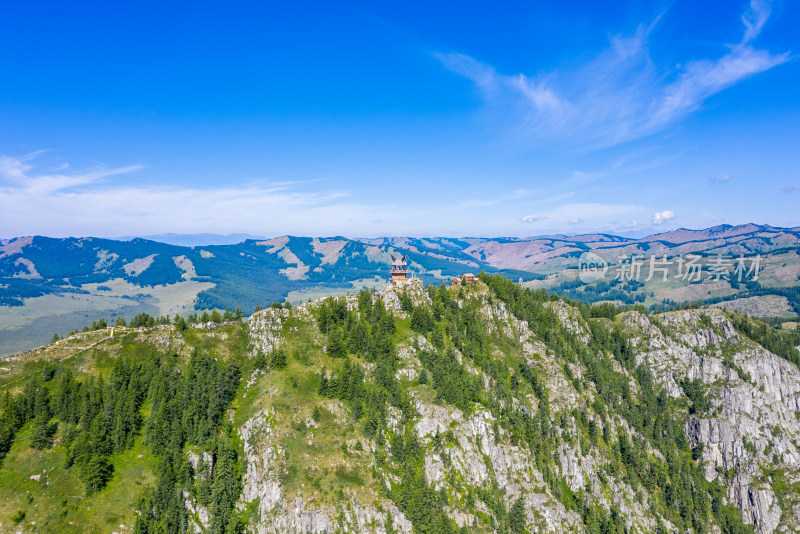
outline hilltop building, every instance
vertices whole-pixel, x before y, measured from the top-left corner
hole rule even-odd
[[[477,280],[473,273],[465,273],[458,277],[453,278],[450,285],[453,287],[459,286],[463,284],[465,285],[468,284],[473,283]]]
[[[392,254],[391,256],[392,260],[390,272],[391,274],[391,283],[399,283],[408,279],[407,256],[406,254],[401,257],[396,257]]]

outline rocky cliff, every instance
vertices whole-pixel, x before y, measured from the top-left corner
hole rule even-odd
[[[800,529],[800,357],[789,337],[745,316],[719,309],[691,309],[653,315],[609,306],[593,307],[525,289],[499,276],[483,276],[480,282],[459,287],[426,287],[417,279],[379,291],[319,300],[296,307],[272,306],[254,314],[247,322],[176,324],[91,331],[71,336],[45,348],[4,360],[0,384],[6,393],[0,408],[0,525],[22,531],[138,531],[292,533],[432,533],[634,532],[787,533]]]
[[[544,301],[541,322],[554,321],[547,331],[571,336],[574,346],[586,345],[610,332],[626,342],[625,354],[600,348],[586,358],[569,356],[570,348],[530,324],[482,283],[467,288],[426,291],[417,280],[369,296],[373,304],[380,300],[397,319],[395,379],[412,406],[404,411],[388,402],[384,427],[376,434],[364,433],[363,422],[346,400],[298,393],[298,382],[336,367],[336,361],[324,355],[303,362],[303,372],[291,378],[271,371],[251,381],[249,395],[259,396],[250,418],[240,429],[246,457],[245,486],[238,506],[253,509],[251,529],[256,532],[411,532],[421,524],[409,519],[403,493],[403,461],[396,437],[412,435],[421,452],[420,474],[454,526],[474,532],[520,531],[520,516],[528,532],[612,531],[691,531],[734,532],[747,525],[759,532],[794,532],[800,522],[797,493],[800,374],[797,368],[740,334],[720,310],[688,310],[649,316],[632,310],[608,318],[595,318],[561,300]],[[249,322],[255,351],[283,346],[290,357],[307,358],[300,349],[325,351],[329,339],[315,324],[320,302],[289,311],[266,309]],[[642,388],[651,388],[682,434],[665,451],[624,404],[641,404]],[[474,311],[483,346],[454,341],[460,335],[444,326],[446,342],[437,341],[436,324],[430,329],[413,324],[417,315],[440,315],[441,290],[451,297],[454,317]],[[474,378],[478,393],[466,403],[452,402],[430,362],[430,353],[438,351],[453,359],[452,365]],[[514,425],[541,417],[547,415],[546,447],[524,437]],[[623,393],[618,402],[611,398],[591,357],[606,362],[607,380],[618,380]],[[354,365],[362,367],[367,384],[374,379],[375,363],[350,355]],[[671,469],[668,462],[687,462],[696,479]],[[625,454],[638,454],[639,464],[655,481],[630,472],[636,463]],[[347,309],[359,315],[358,298],[346,297]],[[704,491],[708,497],[686,496]],[[651,383],[640,378],[650,372]]]

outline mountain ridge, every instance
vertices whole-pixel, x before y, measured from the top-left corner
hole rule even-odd
[[[238,305],[248,314],[257,307],[287,300],[296,304],[322,295],[343,294],[369,287],[382,287],[387,281],[390,254],[408,255],[411,273],[427,283],[446,283],[466,272],[498,273],[532,287],[541,287],[586,302],[612,301],[626,306],[641,303],[650,308],[697,301],[742,299],[734,306],[783,317],[800,314],[800,297],[795,290],[800,283],[800,229],[750,224],[736,226],[722,225],[700,230],[679,229],[638,239],[602,234],[516,238],[436,238],[397,237],[367,238],[282,236],[264,240],[246,240],[237,244],[186,247],[138,238],[126,241],[89,237],[77,238],[21,237],[0,241],[0,326],[0,354],[22,350],[46,342],[54,331],[62,335],[95,320],[145,312],[160,315],[188,314],[193,310],[233,308]],[[599,255],[615,269],[631,258],[699,256],[709,261],[717,255],[762,257],[762,277],[757,283],[735,284],[726,282],[695,284],[678,279],[674,267],[669,282],[650,281],[639,284],[619,284],[612,273],[604,282],[584,286],[579,279],[578,258],[587,251]],[[35,321],[47,326],[31,340]],[[773,296],[767,303],[741,300]]]
[[[655,240],[660,236],[683,232],[717,234],[731,230],[740,231],[774,230],[781,231],[800,232],[800,226],[792,227],[773,226],[765,223],[744,223],[736,225],[722,224],[704,228],[694,229],[681,227],[640,237],[628,237],[616,234],[604,232],[591,232],[583,234],[552,234],[534,235],[523,237],[501,236],[463,236],[451,237],[441,236],[419,237],[408,235],[384,236],[374,238],[336,236],[317,236],[321,239],[345,239],[366,242],[413,238],[418,239],[448,239],[461,240],[465,239],[480,240],[485,239],[490,240],[503,239],[525,241],[544,239],[583,240],[587,237],[599,236],[621,241],[636,241]],[[203,238],[236,239],[243,237],[240,241],[228,243],[202,243],[195,245],[178,245],[182,246],[207,246],[223,244],[237,244],[250,240],[261,241],[286,237],[314,237],[289,234],[285,234],[273,237],[257,236],[245,233],[218,234],[214,233],[172,233],[124,236],[116,237],[82,236],[54,237],[40,234],[0,238],[0,246],[19,239],[42,237],[54,239],[105,239],[117,241],[130,241],[136,239],[159,242],[166,244],[176,244],[158,240],[161,238]]]

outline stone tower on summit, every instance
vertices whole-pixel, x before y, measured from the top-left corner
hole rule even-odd
[[[404,281],[408,278],[407,259],[407,255],[403,255],[402,257],[396,257],[393,253],[391,256],[392,260],[390,272],[391,272],[391,283],[398,283]]]

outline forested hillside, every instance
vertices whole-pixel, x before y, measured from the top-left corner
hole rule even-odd
[[[650,315],[609,305],[591,306],[524,288],[500,275],[483,275],[480,282],[459,287],[424,286],[418,278],[377,293],[366,291],[298,306],[273,306],[257,312],[246,322],[237,314],[206,316],[202,322],[138,320],[131,326],[107,327],[76,334],[43,348],[4,360],[0,381],[3,395],[0,410],[0,530],[40,532],[415,532],[419,533],[632,532],[794,532],[799,525],[800,385],[798,339],[745,316],[713,309],[695,309]]]

